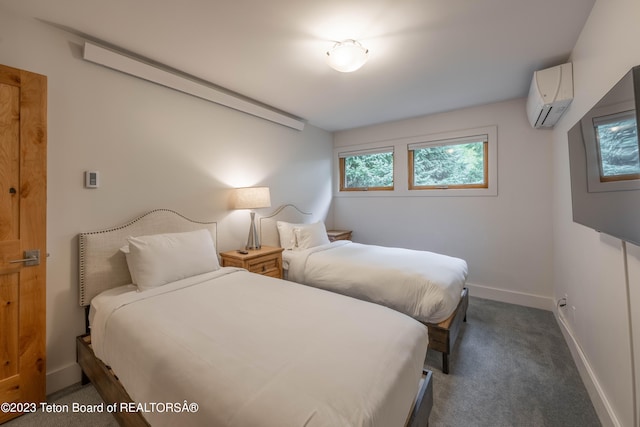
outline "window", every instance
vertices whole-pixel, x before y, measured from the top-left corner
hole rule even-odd
[[[394,173],[394,151],[392,147],[385,147],[376,149],[353,152],[339,153],[340,181],[340,191],[373,191],[394,190],[394,185],[393,177]]]
[[[410,144],[408,144],[409,190],[456,189],[488,188],[489,184],[488,151],[489,147],[487,134],[467,137]]]
[[[605,182],[627,180],[640,179],[640,159],[635,111],[627,111],[609,116],[594,118],[593,123],[595,132],[600,176],[600,181]]]
[[[334,196],[342,198],[435,197],[476,197],[497,196],[498,192],[497,165],[498,161],[498,142],[497,125],[473,128],[366,142],[350,145],[334,146],[333,183]],[[338,144],[344,144],[345,140],[340,140]]]

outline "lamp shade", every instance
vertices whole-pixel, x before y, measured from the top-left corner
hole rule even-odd
[[[364,48],[359,42],[349,39],[335,44],[327,53],[327,61],[330,66],[336,70],[342,72],[352,72],[357,70],[364,65],[368,58],[368,49]]]
[[[232,205],[234,209],[254,209],[271,207],[269,187],[245,187],[235,189],[233,203]]]

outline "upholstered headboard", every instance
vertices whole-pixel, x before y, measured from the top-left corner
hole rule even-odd
[[[312,217],[311,213],[304,212],[294,205],[292,204],[286,204],[279,207],[272,213],[266,216],[260,218],[260,234],[262,245],[279,247],[281,246],[277,227],[277,221],[282,221],[294,223],[306,223],[310,221]]]
[[[79,305],[88,306],[93,298],[101,292],[111,288],[132,283],[125,256],[119,249],[127,243],[127,238],[146,235],[193,231],[201,229],[209,230],[217,248],[217,222],[201,222],[192,220],[174,211],[166,209],[158,209],[149,212],[123,225],[100,231],[81,233],[79,237]]]

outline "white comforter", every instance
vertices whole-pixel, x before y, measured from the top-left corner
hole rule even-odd
[[[92,343],[96,355],[112,368],[134,401],[154,405],[161,402],[198,403],[198,413],[182,413],[149,411],[142,414],[152,425],[251,426],[402,426],[415,397],[427,347],[427,331],[424,326],[404,315],[376,305],[234,268],[223,268],[218,271],[186,279],[143,292],[137,292],[132,285],[114,289],[100,295],[92,301]]]
[[[428,323],[438,323],[448,318],[456,308],[468,273],[467,263],[461,259],[431,252],[360,244],[347,241],[338,241],[300,251],[284,250],[284,262],[288,267],[288,280],[331,291],[383,305],[408,315],[420,321]]]

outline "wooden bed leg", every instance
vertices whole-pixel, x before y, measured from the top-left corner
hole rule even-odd
[[[448,354],[443,352],[442,355],[442,372],[445,374],[449,374],[449,363]]]
[[[82,369],[81,372],[81,385],[83,385],[83,386],[88,384],[91,382],[89,378]]]
[[[463,288],[461,295],[461,299],[456,309],[449,318],[437,324],[423,323],[427,326],[429,335],[429,349],[442,352],[442,370],[444,374],[449,374],[449,361],[448,357],[452,351],[463,322],[466,322],[468,304],[469,302],[469,293],[468,288]]]

